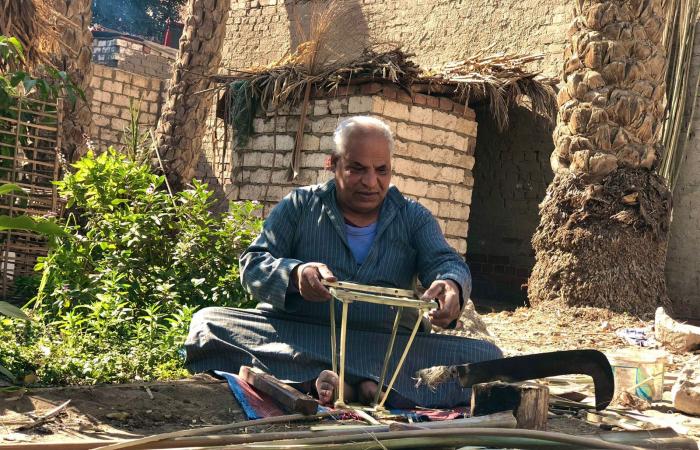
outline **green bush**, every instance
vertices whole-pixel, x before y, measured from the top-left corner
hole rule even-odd
[[[262,221],[256,217],[257,204],[232,202],[229,213],[222,215],[211,214],[212,194],[203,183],[194,182],[191,188],[171,196],[163,189],[164,177],[155,174],[148,166],[134,162],[110,148],[100,155],[89,154],[74,165],[75,170],[58,183],[59,193],[68,199],[68,209],[73,212],[64,227],[70,236],[59,238],[59,243],[37,266],[42,272],[38,293],[31,303],[35,323],[22,324],[6,320],[0,323],[0,360],[15,374],[35,370],[41,383],[86,383],[174,377],[183,375],[181,349],[192,314],[202,306],[250,306],[254,304],[245,294],[239,281],[238,256],[259,232]],[[8,341],[9,336],[16,336],[19,348]]]

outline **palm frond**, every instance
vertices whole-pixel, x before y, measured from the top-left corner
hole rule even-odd
[[[508,127],[508,109],[517,104],[527,104],[533,112],[553,121],[556,114],[556,106],[554,86],[555,80],[539,76],[538,72],[529,71],[524,67],[529,63],[541,60],[543,55],[513,55],[501,53],[489,55],[478,54],[471,58],[447,63],[439,67],[425,70],[410,60],[410,56],[398,48],[381,52],[369,47],[357,58],[351,61],[331,61],[321,65],[314,65],[313,70],[309,70],[308,46],[298,50],[291,56],[267,67],[258,67],[237,71],[231,71],[232,75],[219,75],[212,77],[224,89],[235,81],[246,80],[265,110],[274,110],[284,105],[295,106],[301,103],[308,84],[318,91],[336,92],[342,86],[377,81],[399,85],[410,93],[425,93],[449,98],[461,104],[487,103],[500,129]]]

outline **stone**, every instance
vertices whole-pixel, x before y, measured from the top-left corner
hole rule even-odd
[[[444,130],[424,126],[422,130],[422,135],[423,139],[426,143],[435,145],[442,146],[446,144],[448,132]]]
[[[437,215],[439,210],[439,202],[425,198],[421,198],[420,201],[421,204],[430,211],[433,215]]]
[[[432,125],[433,121],[433,110],[426,108],[415,106],[410,106],[409,118],[410,122],[426,125]]]
[[[464,220],[464,221],[468,220],[470,211],[470,206],[457,204],[448,201],[440,203],[439,214],[437,214],[441,217],[452,219]]]
[[[396,133],[399,138],[405,139],[413,141],[420,142],[423,138],[421,126],[408,124],[404,122],[398,122]],[[425,129],[425,127],[422,128]]]
[[[456,185],[452,185],[450,188],[451,194],[450,198],[455,201],[466,204],[471,204],[472,198],[472,192],[473,192],[471,187],[464,187]]]
[[[451,236],[457,236],[466,238],[468,229],[468,222],[464,221],[448,220],[446,224],[445,230],[445,234]]]
[[[428,198],[439,199],[449,199],[450,194],[449,187],[445,185],[439,184],[431,183],[426,194]]]
[[[655,338],[669,350],[678,353],[691,352],[700,349],[700,327],[694,326],[676,321],[667,314],[662,306],[656,309],[654,329]]]
[[[327,118],[318,119],[314,120],[311,124],[311,128],[314,133],[333,133],[338,123],[338,119],[334,117],[325,117]]]
[[[679,376],[671,391],[671,395],[674,408],[680,412],[691,415],[700,416],[700,356],[696,356],[686,363],[681,371]]]
[[[276,150],[280,151],[291,150],[294,148],[295,140],[292,136],[286,135],[276,135],[275,138],[275,142]]]
[[[313,151],[318,151],[320,148],[320,138],[316,136],[308,134],[305,134],[302,141],[302,150]]]
[[[313,107],[313,115],[316,116],[321,116],[326,115],[329,113],[328,102],[327,100],[321,99],[315,101]]]
[[[477,129],[478,125],[476,121],[470,119],[462,118],[457,119],[456,131],[467,135],[473,137],[477,137]]]
[[[404,121],[408,121],[410,116],[409,109],[408,105],[400,103],[394,101],[386,100],[384,104],[383,113],[384,116]]]
[[[450,167],[441,167],[439,175],[439,181],[445,181],[451,183],[462,183],[465,179],[465,173],[463,169],[461,169]]]
[[[386,101],[381,97],[377,96],[373,96],[372,99],[373,99],[372,104],[371,113],[380,115],[384,114],[384,109]]]
[[[404,193],[411,195],[414,195],[418,197],[424,197],[428,190],[429,186],[427,182],[413,179],[412,178],[408,178],[403,180],[402,187],[400,190]]]
[[[349,98],[348,103],[348,112],[352,114],[367,113],[371,111],[372,107],[372,97],[368,96],[355,96]]]
[[[423,179],[434,180],[438,176],[440,168],[429,164],[419,163],[414,161],[401,158],[395,158],[394,165],[394,171],[396,174]]]
[[[333,99],[328,102],[328,106],[331,114],[338,115],[347,112],[348,100],[344,98],[345,99]]]
[[[320,142],[319,146],[321,151],[327,152],[329,153],[335,148],[335,144],[333,140],[333,137],[329,135],[325,135],[320,138]]]
[[[457,127],[458,119],[454,114],[443,112],[444,111],[434,110],[432,116],[432,125],[444,129],[453,130]]]

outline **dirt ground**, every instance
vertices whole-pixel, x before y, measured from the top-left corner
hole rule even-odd
[[[86,439],[101,440],[125,439],[190,428],[229,423],[244,420],[244,415],[225,382],[203,375],[180,381],[118,385],[46,388],[33,388],[26,391],[0,393],[0,438],[2,443],[33,443],[42,444]],[[633,317],[591,308],[542,307],[505,310],[498,305],[481,306],[482,317],[495,341],[509,355],[555,350],[589,348],[608,350],[629,346],[614,333],[619,328],[650,326],[650,324]],[[548,429],[577,435],[591,434],[601,431],[599,427],[571,417],[559,415],[550,419]],[[64,411],[44,424],[30,429],[22,429],[33,417],[40,416],[67,400],[71,401]],[[668,372],[672,375],[689,356],[669,355]],[[688,434],[700,437],[700,418],[696,428]],[[659,413],[669,413],[670,404],[666,403],[666,410]],[[306,425],[292,426],[302,430]]]

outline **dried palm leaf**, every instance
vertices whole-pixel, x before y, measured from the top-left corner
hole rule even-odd
[[[664,151],[658,171],[668,182],[669,189],[673,192],[678,180],[687,145],[690,138],[690,129],[688,125],[693,121],[696,102],[692,102],[687,112],[688,93],[691,89],[690,80],[691,61],[695,39],[695,34],[700,6],[698,0],[685,1],[677,0],[670,0],[668,8],[667,26],[664,33],[664,40],[668,57],[666,70],[667,114],[663,125],[662,138],[662,147]],[[700,77],[698,77],[691,98],[695,100],[700,86]]]

